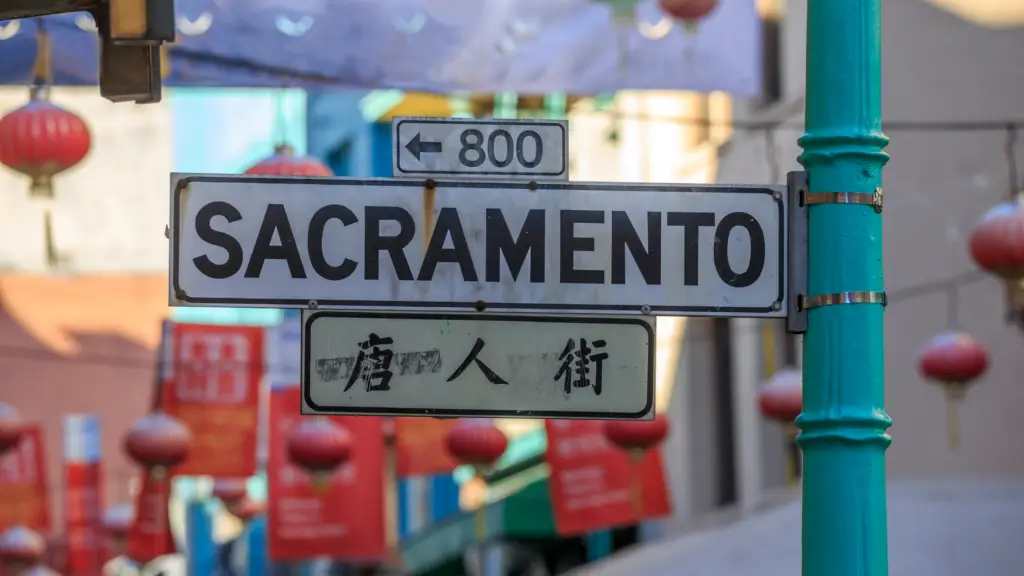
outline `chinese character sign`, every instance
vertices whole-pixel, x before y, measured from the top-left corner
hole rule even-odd
[[[64,418],[64,488],[67,573],[71,576],[95,576],[100,574],[103,562],[102,503],[101,498],[100,421],[97,415],[69,415]]]
[[[147,471],[142,471],[142,477],[135,504],[135,516],[129,532],[127,548],[127,556],[139,563],[147,563],[159,557],[175,553],[175,544],[171,530],[169,516],[169,509],[171,490],[171,478],[166,474],[158,478]]]
[[[259,417],[259,388],[263,373],[263,327],[174,324],[171,380],[165,383],[162,401],[165,412],[187,424],[193,435],[193,446],[188,459],[175,471],[178,475],[207,475],[219,477],[247,477],[256,473],[257,429]]]
[[[535,417],[639,417],[651,411],[653,403],[654,324],[643,318],[551,317],[527,316],[452,316],[421,314],[405,317],[317,310],[308,317],[307,362],[303,385],[309,387],[305,406],[312,411],[340,408],[352,413],[421,414],[456,416],[475,415]]]
[[[385,557],[384,448],[383,421],[378,417],[331,417],[334,422],[348,429],[354,442],[352,459],[332,475],[325,491],[315,491],[309,474],[289,462],[286,447],[288,432],[299,420],[300,390],[297,386],[274,388],[270,396],[270,425],[268,475],[268,536],[270,557],[277,561],[300,560],[319,556],[348,560],[377,560]]]
[[[603,422],[584,420],[547,420],[545,424],[548,438],[546,458],[551,470],[549,484],[550,496],[558,534],[572,536],[595,530],[631,524],[648,519],[665,516],[672,513],[660,451],[656,449],[649,450],[640,463],[632,461],[629,455],[607,442],[603,435]]]
[[[440,420],[431,418],[395,417],[395,442],[397,470],[398,477],[423,476],[452,473],[457,464],[449,455],[445,447],[445,437],[457,420]]]
[[[20,524],[37,531],[45,533],[50,530],[50,515],[48,495],[48,481],[45,468],[45,448],[42,427],[38,425],[31,425],[26,429],[25,434],[16,448],[0,457],[0,532],[14,525]]]

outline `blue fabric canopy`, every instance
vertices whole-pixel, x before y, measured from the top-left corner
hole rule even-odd
[[[686,33],[657,10],[656,0],[638,0],[632,17],[614,17],[608,4],[594,0],[176,0],[178,41],[169,48],[168,86],[244,87],[292,86],[313,89],[329,87],[384,88],[438,92],[598,93],[629,89],[688,89],[754,95],[760,91],[759,24],[753,0],[724,0],[695,33]],[[92,17],[84,13],[50,16],[41,20],[52,39],[54,79],[60,85],[88,85],[97,83],[97,38]],[[0,84],[28,83],[37,51],[36,34],[39,20],[0,22]]]

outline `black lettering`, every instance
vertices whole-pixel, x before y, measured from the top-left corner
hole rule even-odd
[[[483,148],[483,135],[478,129],[468,129],[463,131],[460,137],[460,142],[462,146],[458,156],[460,163],[469,168],[475,168],[481,166],[486,160],[486,154]],[[471,151],[473,158],[470,158]]]
[[[306,277],[301,257],[284,206],[280,204],[269,204],[264,215],[244,277],[249,278],[259,278],[264,264],[268,260],[283,260],[287,263],[290,275],[294,279]],[[280,245],[271,245],[276,231],[280,241]]]
[[[592,252],[595,248],[595,238],[575,236],[575,223],[587,223],[604,224],[604,212],[599,210],[561,210],[560,215],[560,282],[566,284],[604,284],[604,270],[580,270],[575,268],[574,257],[575,252]]]
[[[399,281],[413,281],[413,276],[404,249],[413,240],[415,233],[415,223],[410,213],[400,207],[380,206],[367,206],[364,213],[365,221],[364,253],[365,271],[365,280],[379,280],[380,268],[380,253],[387,251]],[[391,236],[381,236],[380,226],[383,221],[393,221],[398,223],[400,228],[398,234]]]
[[[464,231],[456,208],[441,208],[438,217],[424,256],[417,280],[428,281],[432,279],[439,262],[458,263],[462,275],[465,281],[474,282],[478,279]],[[452,241],[452,248],[444,248],[445,240],[450,237]]]
[[[486,282],[500,282],[501,260],[504,258],[513,280],[517,280],[527,257],[531,255],[530,276],[530,283],[543,283],[545,276],[545,214],[543,209],[530,209],[518,236],[514,239],[506,221],[500,209],[486,209],[485,264]]]
[[[515,151],[513,147],[513,140],[511,134],[505,130],[498,129],[491,133],[488,138],[487,151],[491,164],[498,168],[506,168],[515,158]],[[504,159],[500,161],[497,158],[496,142],[499,137],[503,139],[505,152]]]
[[[314,214],[310,221],[307,243],[309,258],[314,271],[322,278],[333,281],[339,281],[345,279],[355,272],[358,263],[346,257],[339,266],[333,266],[326,261],[323,246],[323,238],[326,225],[331,219],[336,219],[344,226],[355,224],[358,220],[354,213],[345,206],[333,204],[322,207]]]
[[[516,138],[516,156],[518,161],[523,167],[531,169],[539,165],[543,158],[543,143],[541,138],[537,132],[532,130],[525,130]],[[535,151],[533,159],[527,163],[525,156],[525,142],[526,138],[530,138],[534,141]]]
[[[764,233],[758,222],[749,213],[735,212],[727,215],[719,223],[715,232],[714,262],[718,275],[724,282],[733,287],[740,288],[748,287],[758,280],[764,268],[766,252]],[[747,269],[741,273],[737,273],[731,266],[728,253],[728,244],[731,233],[736,227],[743,227],[747,232],[750,239],[750,255]]]
[[[667,226],[680,226],[684,228],[684,244],[683,248],[684,270],[684,285],[691,286],[697,285],[699,281],[699,228],[704,227],[713,227],[715,223],[715,217],[713,213],[703,213],[669,212],[666,221]]]
[[[220,280],[228,278],[236,274],[240,270],[243,263],[244,255],[241,244],[230,234],[213,229],[212,224],[213,219],[217,217],[223,217],[227,223],[233,223],[242,219],[240,212],[231,204],[219,201],[210,203],[204,206],[197,212],[195,220],[195,230],[200,239],[209,244],[221,248],[227,252],[227,260],[221,264],[216,264],[206,255],[194,258],[193,263],[198,271],[209,278]]]
[[[647,249],[644,245],[625,211],[613,211],[611,221],[611,284],[625,284],[625,253],[627,248],[647,285],[661,285],[661,212],[647,212]]]

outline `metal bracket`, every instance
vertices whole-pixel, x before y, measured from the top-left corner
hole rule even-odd
[[[801,198],[801,203],[807,206],[813,205],[830,204],[844,204],[867,205],[872,206],[876,213],[881,213],[883,208],[883,188],[876,188],[874,193],[848,192],[804,192]]]
[[[788,275],[786,328],[789,333],[802,334],[807,331],[807,312],[799,306],[801,295],[806,294],[808,289],[808,208],[803,201],[808,192],[808,176],[806,172],[796,171],[787,174],[788,213],[787,224],[787,267]]]
[[[887,297],[886,292],[859,291],[857,292],[846,292],[838,293],[800,296],[798,300],[798,307],[802,310],[806,310],[819,307],[846,304],[880,304],[884,307],[887,306]]]

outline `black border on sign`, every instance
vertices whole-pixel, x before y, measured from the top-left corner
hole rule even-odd
[[[191,175],[180,178],[173,192],[172,232],[171,287],[179,302],[202,306],[308,308],[309,299],[199,298],[189,296],[179,285],[180,195],[192,182],[283,183],[311,186],[350,186],[411,188],[418,186],[414,180],[385,178],[377,179],[234,176],[229,175]],[[778,239],[778,290],[775,302],[785,303],[786,273],[787,223],[785,217],[784,194],[773,196],[780,190],[768,187],[719,185],[715,186],[662,185],[617,183],[531,182],[521,181],[454,180],[435,182],[437,188],[483,188],[517,190],[530,194],[537,190],[590,191],[700,193],[719,192],[761,194],[772,196],[777,205],[779,214]],[[777,310],[770,305],[762,307],[676,306],[652,306],[644,313],[639,305],[612,305],[501,303],[486,302],[486,310],[503,311],[590,313],[622,313],[661,315],[736,317],[751,315],[769,317],[786,317],[785,306]],[[478,311],[478,302],[448,302],[440,301],[418,302],[382,300],[378,301],[331,299],[317,299],[318,306],[351,309],[386,309],[417,310],[444,309],[468,312]]]
[[[585,317],[517,316],[482,314],[478,315],[454,314],[374,312],[323,311],[312,311],[303,320],[302,334],[303,342],[309,342],[312,325],[318,318],[354,318],[386,320],[391,319],[443,320],[456,321],[472,320],[479,321],[550,323],[635,325],[643,328],[647,334],[648,340],[647,400],[643,409],[638,412],[547,411],[482,410],[470,409],[397,408],[340,406],[321,406],[312,401],[309,369],[312,361],[310,347],[305,343],[302,348],[302,369],[300,382],[305,405],[316,412],[324,414],[421,416],[444,417],[508,417],[558,419],[640,419],[653,412],[655,399],[655,367],[657,342],[655,333],[650,323],[639,318],[603,317]]]
[[[534,177],[559,177],[567,174],[568,156],[568,138],[565,126],[561,121],[542,122],[531,120],[521,120],[517,121],[501,120],[443,119],[402,119],[397,121],[394,129],[395,167],[398,172],[404,175],[421,175],[425,176],[434,175],[446,176],[457,175],[502,176],[523,178]],[[563,142],[561,153],[562,167],[559,172],[528,172],[482,171],[473,170],[455,171],[407,170],[402,169],[399,137],[401,126],[406,123],[425,124],[445,124],[499,126],[556,126],[561,130]]]

